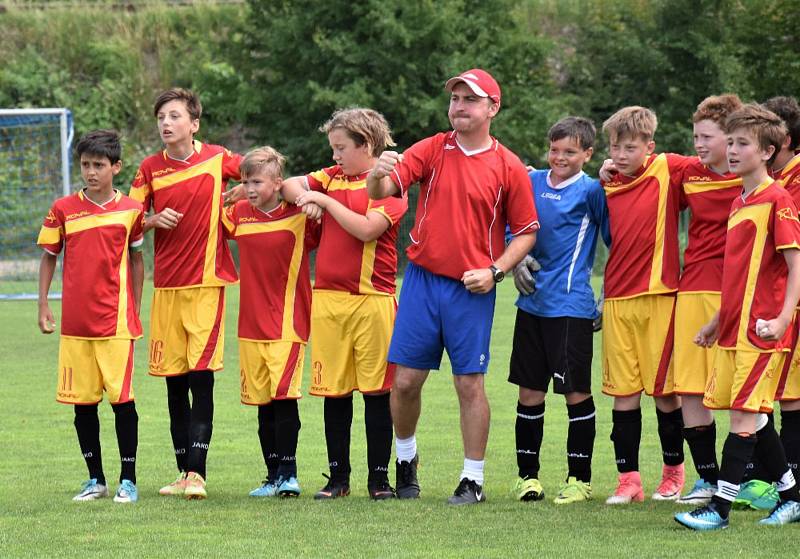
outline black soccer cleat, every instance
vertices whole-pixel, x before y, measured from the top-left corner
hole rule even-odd
[[[453,495],[448,500],[448,504],[453,505],[464,505],[481,503],[485,501],[485,497],[482,486],[476,482],[467,478],[462,478]]]
[[[395,491],[389,483],[388,478],[384,478],[368,482],[368,491],[369,495],[372,500],[381,500],[392,499],[396,497]]]
[[[417,455],[410,461],[396,461],[396,496],[400,499],[410,499],[419,498],[420,492],[420,488],[417,477],[417,471],[419,459]]]
[[[322,475],[329,480],[327,484],[314,495],[314,500],[327,500],[350,495],[349,479],[345,478],[339,478],[335,476],[330,477],[325,474]]]

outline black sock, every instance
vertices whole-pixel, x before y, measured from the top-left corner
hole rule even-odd
[[[345,397],[337,398],[326,397],[324,403],[324,412],[325,434],[330,471],[332,479],[341,480],[349,480],[350,469],[350,437],[353,413],[353,399],[352,394]]]
[[[258,433],[262,454],[267,470],[267,480],[274,480],[278,478],[279,457],[277,451],[275,425],[275,409],[272,402],[258,407]]]
[[[591,466],[594,442],[596,434],[596,413],[593,398],[589,398],[577,404],[567,405],[567,410],[569,419],[567,445],[568,476],[572,476],[579,480],[587,483],[591,481]]]
[[[664,465],[675,466],[683,464],[684,460],[683,439],[683,424],[681,407],[670,412],[666,412],[656,409],[658,428],[658,432],[661,444]]]
[[[787,411],[781,410],[781,428],[780,437],[786,456],[789,465],[796,480],[798,479],[798,465],[800,462],[800,410]]]
[[[526,406],[518,402],[515,429],[518,471],[521,478],[538,478],[540,466],[539,455],[543,437],[543,431],[545,407],[545,403],[533,406]]]
[[[79,442],[80,448],[87,466],[90,479],[96,479],[99,484],[106,485],[106,480],[103,472],[100,439],[100,430],[97,404],[91,405],[75,405],[75,415],[74,422]]]
[[[715,424],[713,421],[710,425],[684,428],[684,437],[688,444],[694,463],[696,471],[699,477],[708,483],[716,486],[719,476],[719,468],[716,456],[716,431]]]
[[[187,459],[189,443],[189,428],[191,416],[191,409],[189,399],[189,380],[187,375],[166,377],[168,408],[170,420],[170,432],[178,470],[182,472],[187,472]]]
[[[187,471],[194,471],[206,479],[206,461],[213,429],[213,416],[214,406],[213,399],[214,373],[208,370],[194,371],[188,373],[190,387],[192,394],[191,418],[189,428],[189,449],[187,457]]]
[[[391,457],[391,452],[393,433],[392,421],[390,407],[390,393],[376,395],[364,395],[365,415],[365,426],[367,446],[368,481],[380,481],[388,479],[389,462]]]
[[[777,483],[781,501],[800,501],[800,495],[797,484],[793,482],[793,475],[787,476],[787,471],[791,473],[780,438],[775,430],[772,414],[769,414],[767,424],[757,432],[757,442],[754,452],[767,473],[766,481]]]
[[[640,470],[638,460],[642,428],[641,408],[623,411],[617,410],[612,410],[612,417],[613,423],[611,436],[614,446],[615,456],[618,472],[623,473]]]
[[[297,400],[292,399],[274,400],[272,404],[275,410],[275,437],[277,453],[279,457],[278,477],[297,477],[296,453],[299,433],[301,426],[298,409]]]
[[[136,484],[136,459],[138,443],[138,415],[133,401],[119,404],[111,404],[115,415],[115,426],[121,463],[121,471],[119,481],[126,479],[130,480],[132,483]]]
[[[727,518],[732,504],[738,492],[746,467],[756,446],[757,439],[756,435],[744,436],[729,432],[724,444],[718,482],[718,492],[712,498],[711,502],[722,518]]]

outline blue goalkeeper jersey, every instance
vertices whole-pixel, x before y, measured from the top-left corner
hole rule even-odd
[[[531,314],[544,317],[569,317],[595,319],[597,315],[595,301],[590,281],[599,233],[608,247],[611,242],[607,206],[604,192],[598,180],[590,178],[583,171],[555,187],[550,185],[549,170],[537,170],[529,173],[540,223],[536,244],[530,253],[543,268],[535,274],[536,290],[531,295],[518,297],[516,305],[521,309]]]

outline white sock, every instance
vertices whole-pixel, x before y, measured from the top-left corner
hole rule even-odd
[[[415,434],[406,439],[396,438],[395,443],[397,460],[402,462],[404,461],[409,462],[414,459],[417,453],[417,447]]]
[[[466,458],[464,460],[464,464],[460,479],[466,478],[474,481],[481,486],[484,484],[484,460],[473,460]]]

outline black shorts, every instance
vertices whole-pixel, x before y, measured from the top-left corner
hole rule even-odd
[[[555,392],[561,394],[573,392],[591,393],[591,378],[593,347],[593,321],[589,319],[566,317],[539,317],[518,309],[516,317],[510,366],[509,382],[528,389],[546,392],[552,377]]]

